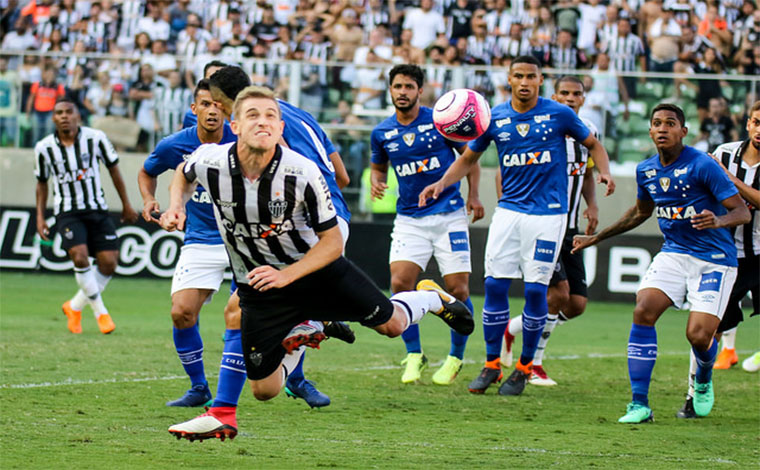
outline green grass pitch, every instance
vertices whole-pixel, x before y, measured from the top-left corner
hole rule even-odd
[[[352,346],[331,339],[318,351],[308,351],[306,373],[333,401],[327,409],[315,410],[282,394],[270,402],[255,402],[247,386],[241,399],[238,420],[240,435],[233,441],[180,442],[167,433],[168,426],[194,417],[200,410],[168,408],[163,403],[180,395],[189,387],[173,348],[169,310],[169,281],[115,278],[103,295],[118,328],[111,336],[100,335],[89,308],[83,314],[83,335],[71,335],[59,307],[75,290],[74,276],[0,272],[0,426],[0,467],[4,469],[93,468],[255,468],[436,468],[602,468],[631,469],[760,468],[760,375],[743,372],[739,367],[715,372],[716,406],[706,419],[683,421],[673,417],[685,394],[688,359],[684,312],[667,311],[658,324],[659,354],[650,393],[655,423],[633,426],[616,424],[630,398],[625,355],[632,305],[591,302],[585,316],[555,329],[544,365],[560,386],[549,388],[529,386],[521,397],[499,397],[494,386],[483,396],[470,395],[465,386],[482,368],[484,349],[480,320],[467,348],[465,367],[452,387],[433,386],[429,378],[448,352],[448,332],[440,320],[426,317],[421,324],[423,347],[434,366],[423,373],[423,383],[405,387],[400,381],[404,345],[400,339],[389,340],[357,325],[357,342]],[[205,365],[214,392],[221,353],[225,294],[220,294],[202,312],[201,328],[205,344]],[[741,359],[760,348],[760,322],[754,317],[740,327],[737,343]],[[476,313],[481,310],[482,298],[475,298]],[[512,310],[520,312],[521,302],[513,301]]]

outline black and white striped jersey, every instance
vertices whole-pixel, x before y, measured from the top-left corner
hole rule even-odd
[[[749,186],[760,191],[760,163],[751,166],[741,157],[751,141],[747,140],[727,143],[718,146],[713,154],[719,158],[728,171]],[[758,215],[758,209],[747,202],[751,217],[750,223],[734,227],[734,239],[737,250],[737,258],[745,258],[749,254],[760,255],[760,215]]]
[[[636,71],[637,59],[646,53],[640,38],[632,33],[624,37],[618,36],[611,38],[602,45],[602,50],[608,54],[613,64],[616,71],[621,72]]]
[[[589,165],[589,149],[570,137],[566,137],[566,148],[568,164],[568,218],[567,229],[577,229],[578,225],[580,202],[582,197],[581,193],[585,174],[593,165],[593,161]],[[589,129],[596,139],[600,139],[599,131],[593,123],[585,118],[580,118]]]
[[[337,225],[336,214],[327,184],[316,164],[292,150],[278,145],[274,157],[262,175],[254,182],[242,175],[235,142],[223,145],[210,144],[199,147],[190,158],[184,168],[184,175],[189,182],[197,181],[206,189],[214,204],[216,220],[230,259],[236,282],[245,283],[247,273],[258,266],[269,265],[279,268],[292,264],[301,259],[308,250],[318,242],[317,234]]]
[[[55,132],[38,141],[35,147],[35,175],[40,182],[47,182],[52,175],[54,183],[54,213],[93,210],[108,210],[101,182],[98,160],[103,161],[108,169],[118,163],[118,157],[112,145],[103,132],[92,128],[80,126],[75,143],[65,148]]]

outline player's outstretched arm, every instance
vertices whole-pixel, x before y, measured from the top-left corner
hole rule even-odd
[[[594,178],[593,171],[589,170],[585,173],[582,185],[581,193],[586,203],[587,207],[583,212],[583,216],[588,222],[585,232],[586,236],[595,233],[599,220],[598,216],[599,210],[596,199],[595,183]]]
[[[595,136],[591,132],[589,136],[581,143],[589,149],[589,154],[593,159],[599,172],[597,178],[597,182],[606,184],[607,188],[605,196],[608,196],[614,193],[615,187],[615,182],[610,172],[609,157],[604,147]]]
[[[606,239],[633,229],[641,224],[651,216],[655,206],[654,201],[644,201],[637,198],[636,205],[629,208],[619,220],[596,235],[576,235],[573,240],[573,248],[571,253],[575,253],[585,248],[596,244]]]
[[[168,231],[183,230],[186,218],[185,205],[189,200],[197,183],[188,181],[183,171],[186,163],[185,161],[177,167],[169,189],[170,193],[169,209],[161,215],[159,222],[162,228]]]
[[[419,207],[424,207],[429,199],[436,199],[445,188],[459,181],[470,172],[473,165],[477,164],[478,160],[483,152],[475,152],[468,147],[464,152],[461,157],[457,158],[440,180],[426,187],[420,194],[418,203]]]
[[[121,222],[133,223],[137,221],[138,215],[129,202],[128,195],[126,189],[118,164],[114,164],[108,168],[113,183],[122,203],[122,209]]]
[[[138,185],[143,201],[142,217],[147,222],[159,223],[159,219],[152,214],[160,212],[160,205],[155,196],[157,185],[157,177],[148,174],[144,168],[140,168],[138,175]]]
[[[388,188],[387,183],[387,174],[389,170],[389,166],[387,162],[383,164],[370,163],[370,194],[372,200],[383,198],[386,190]]]
[[[467,174],[468,188],[468,195],[466,203],[467,214],[472,216],[472,221],[473,223],[483,218],[485,210],[479,198],[479,186],[481,171],[479,163],[477,161],[471,168],[469,173]]]
[[[50,233],[49,228],[46,222],[44,213],[48,197],[48,186],[47,181],[43,182],[38,180],[36,187],[36,223],[37,231],[42,240],[49,241],[49,235]]]
[[[340,257],[343,249],[343,240],[340,230],[337,225],[329,229],[318,233],[319,241],[309,249],[302,259],[280,270],[268,265],[257,267],[248,273],[249,284],[256,290],[265,291],[274,288],[282,288],[301,278],[326,266]]]
[[[751,218],[749,210],[740,195],[736,194],[720,202],[729,211],[721,216],[716,216],[713,212],[706,209],[691,218],[692,227],[698,230],[732,227],[750,222]]]

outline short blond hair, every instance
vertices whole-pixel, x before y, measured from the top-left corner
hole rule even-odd
[[[275,104],[279,117],[282,117],[281,109],[274,93],[272,90],[266,87],[258,86],[248,86],[239,92],[233,104],[233,114],[238,117],[240,109],[244,100],[252,98],[260,98],[272,100]]]

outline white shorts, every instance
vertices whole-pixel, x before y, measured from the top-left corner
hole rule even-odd
[[[224,245],[191,244],[182,246],[180,256],[175,269],[172,282],[171,294],[187,289],[208,289],[217,292],[222,282],[225,270],[229,267],[229,260]],[[210,302],[212,295],[205,302]]]
[[[518,279],[522,277],[524,281],[548,285],[553,274],[561,248],[566,226],[567,214],[543,215],[532,215],[496,207],[489,229],[485,251],[485,277]]]
[[[639,291],[646,288],[655,288],[666,294],[676,308],[680,309],[684,307],[685,301],[689,302],[691,311],[707,313],[722,318],[730,296],[737,274],[737,268],[708,262],[689,255],[669,252],[660,252],[654,258],[640,284]]]
[[[431,257],[435,256],[441,276],[462,272],[471,273],[470,250],[467,211],[463,208],[452,212],[430,215],[417,218],[401,215],[397,215],[394,221],[389,259],[390,263],[401,261],[408,261],[416,264],[424,271]]]
[[[347,243],[349,236],[350,232],[349,228],[349,224],[346,220],[341,217],[337,217],[338,226],[342,236],[343,240],[343,251],[345,255],[345,247]]]

